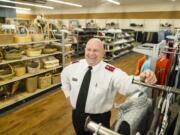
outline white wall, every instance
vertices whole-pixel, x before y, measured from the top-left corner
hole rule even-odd
[[[166,4],[168,3],[164,4],[163,3],[159,4],[151,4],[141,5],[123,6],[115,6],[117,5],[110,6],[106,4],[100,5],[102,6],[98,6],[91,8],[72,8],[64,9],[61,8],[53,10],[48,10],[40,9],[35,11],[35,13],[39,13],[40,12],[46,14],[58,14],[63,13],[61,14],[70,13],[68,14],[77,13],[99,13],[116,12],[136,12],[153,11],[180,11],[180,2],[176,3],[170,2],[172,3]]]
[[[37,14],[41,13],[46,14],[62,14],[85,13],[101,13],[120,12],[135,12],[154,11],[180,11],[180,2],[172,3],[174,2],[168,2],[170,3],[162,4],[164,3],[156,4],[152,4],[140,5],[122,6],[115,6],[117,5],[110,6],[105,3],[104,2],[101,6],[97,6],[92,8],[69,8],[67,9],[61,8],[54,10],[40,9],[29,12],[30,13]],[[105,24],[109,22],[113,22],[118,23],[120,28],[130,28],[129,25],[131,23],[143,24],[145,26],[142,28],[136,29],[138,30],[153,31],[157,31],[159,30],[159,26],[162,22],[162,24],[169,23],[175,26],[176,27],[180,27],[180,19],[94,19],[98,26],[103,27],[105,27]],[[90,21],[89,20],[83,19],[78,19],[83,28],[84,27],[85,27],[86,22]],[[69,19],[63,19],[63,24],[67,25],[68,27],[69,23]],[[28,13],[26,12],[17,10],[17,13]]]
[[[130,29],[128,28],[133,29],[139,31],[152,31],[150,32],[159,31],[160,29],[160,24],[166,24],[164,23],[172,24],[174,28],[175,27],[180,27],[180,19],[94,19],[94,21],[100,28],[104,28],[107,22],[108,23],[114,22],[119,24],[119,28],[124,29]],[[129,26],[130,24],[131,23],[142,24],[145,26],[141,28],[134,28]],[[85,25],[89,20],[82,19],[78,19],[79,23],[81,24],[84,29]],[[69,23],[68,23],[70,19],[64,19],[60,20],[66,25],[69,26]]]

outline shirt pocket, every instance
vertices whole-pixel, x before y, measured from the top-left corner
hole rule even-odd
[[[71,81],[71,87],[72,89],[77,87],[79,84],[79,78],[77,77],[71,77],[70,83]]]

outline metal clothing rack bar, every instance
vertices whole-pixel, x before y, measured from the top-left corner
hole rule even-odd
[[[163,91],[167,92],[171,92],[179,95],[180,93],[180,89],[177,89],[169,86],[159,85],[154,84],[154,85],[143,83],[145,82],[138,81],[133,79],[132,82],[132,83],[140,85],[151,88],[153,88]]]
[[[172,54],[180,55],[180,53],[173,52],[167,51],[161,51],[161,53],[165,53]]]
[[[95,133],[92,135],[123,135],[121,134],[120,134],[105,127],[100,124],[94,123],[96,122],[91,121],[90,117],[88,117],[86,118],[85,129],[88,130],[92,131]]]

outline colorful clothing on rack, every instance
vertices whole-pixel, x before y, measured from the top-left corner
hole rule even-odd
[[[157,80],[157,84],[164,85],[166,81],[168,73],[169,73],[170,67],[170,60],[165,58],[159,58],[156,63],[156,68],[155,72],[158,82]]]
[[[152,108],[152,103],[151,99],[148,98],[146,94],[144,94],[138,97],[126,100],[123,104],[117,105],[116,107],[119,111],[118,115],[118,119],[116,123],[115,122],[114,130],[119,133],[126,135],[133,135],[137,132],[139,132],[143,135],[146,134],[148,126],[149,112]]]
[[[159,58],[156,62],[156,68],[155,72],[157,79],[157,84],[164,85],[165,85],[165,84],[167,80],[168,75],[170,71],[170,60],[165,58]],[[160,91],[153,90],[152,93],[152,97],[156,97],[159,96],[160,92]]]
[[[147,70],[151,70],[151,65],[152,61],[150,57],[148,59],[147,58],[141,68],[141,72],[140,70],[141,73]]]
[[[145,55],[139,59],[138,60],[136,67],[135,75],[139,75],[141,70],[141,68],[144,63],[146,59],[146,56]]]

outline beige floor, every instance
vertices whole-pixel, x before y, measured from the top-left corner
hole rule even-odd
[[[57,91],[39,98],[37,100],[25,105],[22,107],[6,114],[4,116],[0,116],[0,135],[75,135],[72,124],[71,123],[71,109],[68,104],[61,90]],[[135,72],[135,68],[137,60],[137,59],[141,57],[142,55],[135,53],[131,53],[118,59],[113,62],[113,64],[125,71],[129,74],[133,74]],[[120,103],[124,101],[125,97],[121,95],[117,95],[115,101],[116,102]],[[112,116],[111,123],[115,122],[117,110],[113,109],[112,112]]]

